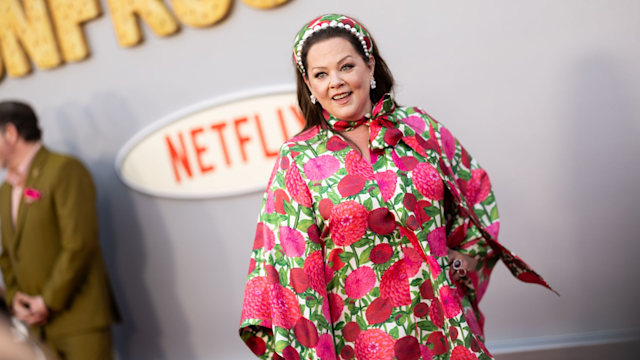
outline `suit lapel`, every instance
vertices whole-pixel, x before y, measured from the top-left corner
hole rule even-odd
[[[0,190],[0,198],[7,200],[2,202],[2,208],[0,211],[2,224],[1,225],[3,229],[2,234],[7,237],[5,240],[6,244],[12,244],[15,233],[15,229],[12,222],[11,215],[11,198],[12,186],[5,182],[2,186]]]
[[[42,174],[43,167],[46,163],[49,152],[43,145],[35,156],[30,167],[24,187],[23,192],[20,197],[20,206],[18,212],[17,221],[14,234],[15,238],[15,245],[16,249],[20,240],[20,235],[23,228],[30,204],[25,203],[24,190],[31,188],[38,190],[37,185]]]

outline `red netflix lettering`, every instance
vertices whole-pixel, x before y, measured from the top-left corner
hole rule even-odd
[[[170,137],[166,134],[165,139],[167,145],[173,169],[175,178],[177,183],[180,183],[180,174],[179,167],[181,164],[189,178],[192,178],[192,174],[184,140],[182,133],[179,133],[178,136],[180,144],[180,154],[176,149],[176,148],[171,141]]]
[[[231,166],[231,162],[229,154],[224,137],[223,132],[222,132],[225,126],[226,128],[226,123],[220,123],[212,125],[211,124],[211,129],[218,132],[220,142],[222,147],[226,165],[229,167]]]
[[[246,152],[245,144],[251,140],[251,138],[240,134],[240,124],[245,123],[248,121],[248,117],[241,117],[243,118],[238,118],[234,120],[234,124],[236,136],[238,141],[239,146],[240,144],[240,149],[243,161],[247,163],[248,160]]]
[[[203,174],[214,170],[214,165],[204,165],[202,158],[202,154],[207,151],[207,147],[200,146],[197,142],[197,136],[205,131],[202,127],[199,127],[191,130],[191,138],[192,142],[196,155],[197,160],[200,170]]]
[[[255,114],[255,119],[258,132],[260,140],[264,154],[267,159],[275,157],[279,154],[277,150],[275,151],[269,150],[267,146],[266,141],[261,123],[260,116],[257,114]]]
[[[263,160],[277,157],[280,143],[289,139],[293,131],[297,129],[296,123],[303,123],[304,119],[295,106],[286,105],[269,109],[264,112],[259,110],[249,116],[239,114],[229,119],[221,119],[216,122],[210,122],[197,124],[192,127],[186,127],[163,135],[176,186],[192,180],[197,180],[198,176],[210,175],[221,169],[223,160],[228,170],[254,162],[258,163]],[[231,132],[224,130],[233,123]],[[235,136],[235,140],[228,140]],[[264,156],[258,154],[260,150]]]

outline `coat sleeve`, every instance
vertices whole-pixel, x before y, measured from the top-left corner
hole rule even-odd
[[[497,241],[500,223],[496,199],[488,175],[457,140],[452,137],[446,128],[441,127],[440,131],[443,147],[450,146],[444,155],[454,153],[451,149],[455,145],[455,155],[451,157],[450,167],[453,183],[450,189],[446,216],[447,220],[447,246],[452,249],[474,258],[477,262],[476,268],[457,284],[459,290],[467,301],[463,301],[466,316],[469,321],[478,325],[475,329],[479,336],[483,336],[484,317],[479,308],[479,303],[487,289],[492,271],[500,256],[489,243],[489,239],[483,233],[490,233],[492,238]]]
[[[464,281],[457,284],[461,294],[472,311],[467,317],[475,317],[478,324],[479,335],[482,336],[483,318],[478,306],[488,286],[491,273],[498,260],[502,260],[513,275],[524,282],[537,283],[546,287],[555,292],[542,277],[516,255],[498,242],[500,223],[496,199],[487,173],[454,136],[444,127],[425,113],[429,130],[427,145],[439,153],[441,170],[448,191],[445,203],[447,226],[447,247],[477,259],[477,268],[468,274]]]
[[[450,186],[450,194],[453,199],[447,207],[447,244],[449,248],[455,250],[472,257],[478,261],[475,272],[470,273],[466,280],[467,294],[472,303],[478,303],[486,291],[491,273],[496,263],[500,258],[489,243],[489,239],[484,236],[483,232],[489,233],[493,239],[497,242],[500,224],[496,199],[487,173],[468,153],[464,147],[454,138],[447,129],[441,126],[440,132],[444,155],[450,162],[450,167],[454,186]]]
[[[324,251],[321,244],[319,230],[316,224],[311,195],[308,187],[302,177],[294,155],[285,143],[281,149],[263,198],[250,260],[248,279],[245,288],[239,334],[246,344],[260,359],[283,358],[316,359],[325,347],[333,349],[330,319],[326,288]]]
[[[8,307],[11,308],[12,302],[14,297],[18,290],[16,278],[11,264],[11,260],[8,253],[8,249],[5,245],[3,240],[1,253],[0,254],[0,271],[2,272],[5,288],[4,298]]]
[[[474,286],[479,300],[484,292],[489,277],[491,269],[497,260],[502,260],[513,275],[523,282],[540,284],[555,292],[540,275],[515,254],[498,242],[498,236],[500,225],[496,200],[488,174],[479,164],[451,134],[445,127],[440,126],[440,143],[442,147],[443,166],[450,173],[453,184],[449,187],[457,204],[455,214],[452,220],[448,241],[450,247],[478,259],[478,286]]]
[[[59,226],[61,250],[52,268],[50,277],[45,284],[42,293],[43,298],[48,307],[55,311],[63,309],[69,302],[71,298],[84,279],[91,259],[98,246],[98,233],[97,216],[94,185],[90,174],[79,161],[71,159],[62,166],[60,173],[52,189],[53,193],[55,211]]]

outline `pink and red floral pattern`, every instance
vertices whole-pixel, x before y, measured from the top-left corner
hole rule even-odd
[[[356,340],[355,345],[356,359],[361,360],[385,360],[393,358],[395,341],[392,336],[379,329],[370,329],[359,334]]]
[[[240,335],[254,353],[262,359],[437,359],[493,359],[482,342],[483,317],[478,307],[495,263],[501,258],[518,279],[548,285],[519,258],[497,242],[499,219],[495,200],[487,174],[446,129],[418,108],[397,107],[388,95],[375,106],[370,124],[370,162],[328,129],[315,128],[284,144],[265,195],[254,241],[242,312]],[[469,273],[464,282],[454,282],[449,276],[448,248],[452,248],[478,260],[477,270]],[[328,123],[339,121],[328,115]]]
[[[374,271],[369,266],[362,266],[352,271],[345,279],[345,292],[348,297],[352,299],[359,299],[363,297],[372,290],[376,283],[376,276]]]

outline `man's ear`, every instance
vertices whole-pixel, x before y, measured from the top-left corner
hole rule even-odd
[[[13,144],[18,141],[17,140],[19,136],[18,130],[14,124],[9,122],[5,125],[4,130],[2,133],[6,141],[11,144]]]

